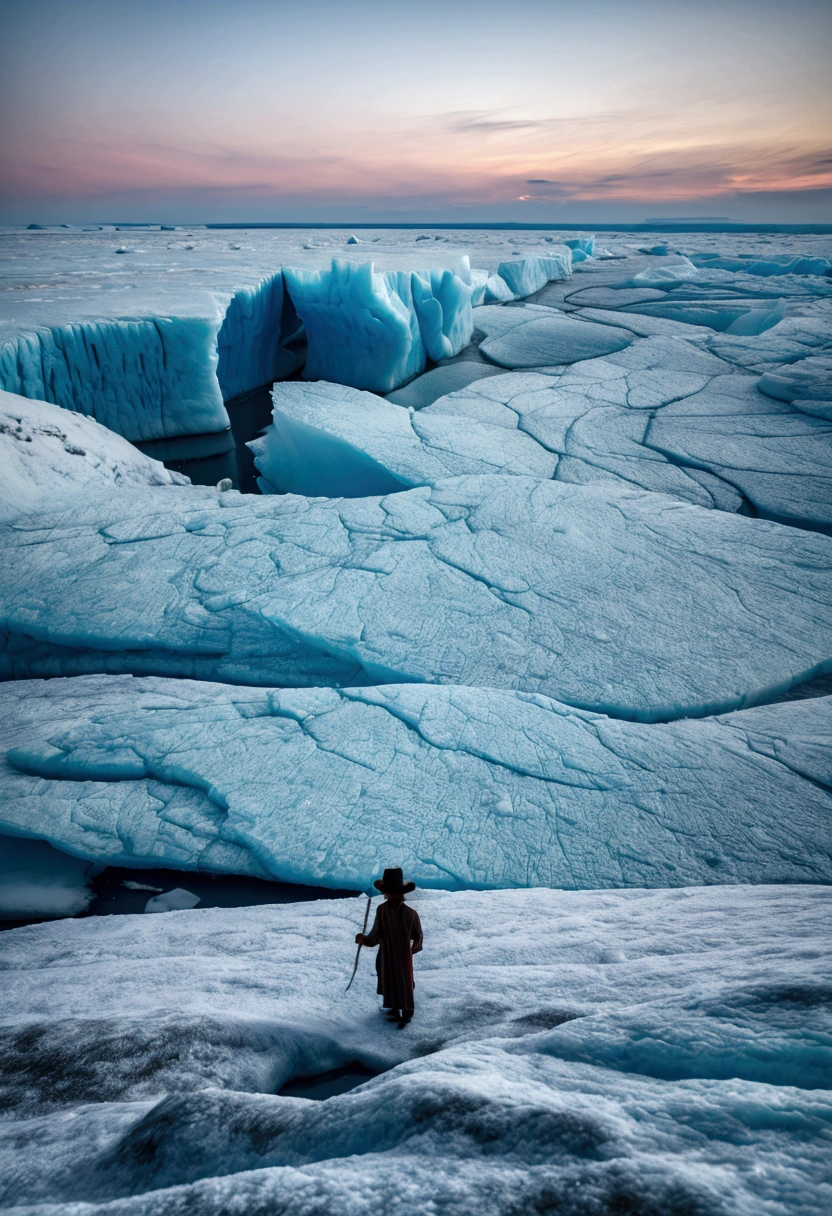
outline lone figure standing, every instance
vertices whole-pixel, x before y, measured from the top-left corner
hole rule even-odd
[[[376,963],[378,978],[377,992],[383,996],[383,1004],[391,1021],[396,1021],[402,1030],[414,1015],[414,982],[412,956],[422,949],[423,939],[419,916],[414,909],[405,904],[405,895],[415,890],[415,882],[404,883],[402,868],[389,868],[384,870],[383,878],[373,884],[384,896],[384,903],[379,906],[370,934],[357,934],[355,941],[359,946],[380,947]]]

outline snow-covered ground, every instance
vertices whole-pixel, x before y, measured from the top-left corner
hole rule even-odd
[[[0,230],[0,675],[0,917],[75,917],[89,907],[96,866],[168,867],[175,888],[196,871],[363,889],[389,864],[415,878],[427,949],[417,958],[416,1019],[403,1033],[379,1017],[370,958],[345,995],[364,899],[53,921],[1,934],[0,1077],[7,1118],[0,1126],[0,1207],[19,1216],[374,1216],[378,1211],[456,1216],[783,1216],[832,1210],[829,906],[832,878],[832,237],[608,233],[602,239],[544,232],[128,230]],[[275,381],[273,423],[253,445],[264,497],[193,484],[158,462],[242,453],[240,396]],[[359,1062],[379,1076],[323,1103],[277,1093],[285,1082]],[[198,896],[164,889],[147,910],[191,906]]]
[[[0,1134],[4,1202],[16,1213],[272,1213],[365,1216],[387,1212],[612,1214],[780,1216],[828,1212],[832,1199],[829,1171],[830,999],[829,887],[728,887],[668,891],[425,893],[412,896],[425,930],[425,950],[416,960],[416,1018],[404,1032],[385,1022],[377,1010],[372,959],[363,956],[353,988],[345,994],[365,901],[357,899],[268,908],[182,912],[144,918],[99,918],[22,929],[0,937],[6,986],[0,1061],[9,1120]],[[323,1072],[355,1059],[382,1073],[355,1091],[321,1102],[275,1095],[287,1078]]]

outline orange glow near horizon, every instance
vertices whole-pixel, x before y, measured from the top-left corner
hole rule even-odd
[[[688,5],[650,0],[592,0],[576,5],[519,0],[511,14],[488,1],[444,6],[425,0],[427,20],[415,24],[411,10],[364,0],[349,12],[325,0],[310,0],[321,26],[284,4],[244,0],[233,15],[219,5],[182,3],[173,14],[158,3],[109,5],[103,0],[62,7],[54,0],[30,0],[17,27],[18,54],[3,64],[6,122],[0,136],[3,190],[7,203],[141,197],[192,199],[195,208],[220,198],[307,205],[425,205],[450,208],[512,204],[518,209],[590,202],[677,203],[770,193],[792,195],[832,189],[832,86],[829,78],[830,22],[817,0],[796,0],[788,14],[765,0]],[[37,48],[45,69],[35,77],[26,67]]]

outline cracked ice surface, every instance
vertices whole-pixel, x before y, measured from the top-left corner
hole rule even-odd
[[[0,775],[0,832],[44,838],[68,853],[102,864],[227,870],[311,885],[365,887],[394,855],[418,884],[433,887],[553,886],[586,888],[727,883],[832,881],[827,833],[832,801],[832,698],[810,698],[708,719],[659,724],[626,723],[569,708],[547,698],[493,689],[404,685],[362,689],[246,690],[195,682],[123,677],[84,678],[0,686],[0,729],[5,760]]]
[[[758,702],[832,669],[832,538],[695,507],[664,496],[603,484],[580,486],[516,476],[468,476],[381,498],[318,500],[291,495],[258,499],[191,486],[89,494],[66,511],[20,518],[0,534],[6,573],[1,606],[8,639],[3,656],[6,676],[120,671],[214,678],[253,684],[357,684],[420,681],[517,688],[624,717],[649,720],[719,712]]]
[[[273,422],[262,438],[250,442],[261,477],[258,482],[263,493],[292,492],[309,495],[361,497],[432,483],[449,476],[479,473],[513,473],[546,479],[552,476],[556,461],[530,437],[467,418],[463,420],[441,414],[429,417],[370,394],[336,384],[291,382],[276,385],[272,394],[274,403]]]
[[[827,529],[832,525],[832,428],[827,417],[811,417],[804,403],[790,406],[759,391],[757,376],[744,375],[708,351],[682,338],[657,336],[644,339],[621,352],[548,373],[512,374],[476,382],[437,401],[420,412],[419,421],[440,414],[521,430],[557,456],[556,479],[582,483],[616,479],[721,510],[738,511],[744,494],[761,515]],[[796,376],[805,363],[815,365],[821,361],[806,359],[783,371]],[[815,373],[807,366],[805,383]]]
[[[220,1216],[231,1211],[376,1216],[380,1193],[391,1216],[423,1209],[486,1216],[552,1211],[571,1216],[630,1211],[645,1216],[825,1216],[832,1200],[827,1168],[830,1107],[828,887],[766,886],[623,892],[526,891],[442,894],[419,891],[411,898],[425,928],[425,949],[416,959],[416,1018],[404,1033],[378,1018],[371,961],[363,957],[353,989],[344,995],[363,907],[355,900],[65,922],[1,935],[2,967],[9,978],[0,1051],[7,1121],[0,1129],[4,1203],[22,1216]],[[366,1085],[322,1103],[275,1095],[288,1077],[318,1073],[356,1059],[383,1072]]]

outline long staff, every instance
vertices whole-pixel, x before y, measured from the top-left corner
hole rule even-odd
[[[361,950],[361,943],[357,948],[354,967],[350,980],[344,992],[348,991],[351,986],[356,974]],[[372,896],[368,896],[362,931],[363,936],[366,932]]]

